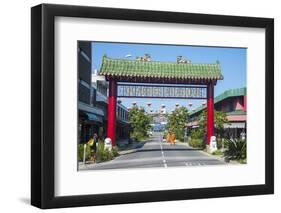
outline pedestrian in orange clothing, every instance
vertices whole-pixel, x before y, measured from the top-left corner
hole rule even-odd
[[[168,132],[167,137],[167,143],[170,143],[171,141],[171,137],[170,132]]]
[[[174,132],[172,132],[172,144],[175,145],[175,143],[176,137]]]

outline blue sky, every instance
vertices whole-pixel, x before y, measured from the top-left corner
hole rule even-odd
[[[218,81],[215,87],[215,97],[226,90],[237,88],[246,87],[246,59],[247,49],[245,48],[208,47],[180,45],[172,45],[140,44],[116,43],[102,42],[92,42],[92,70],[99,70],[101,65],[102,56],[105,54],[109,57],[114,58],[121,58],[125,59],[125,56],[129,54],[133,56],[127,59],[133,60],[138,56],[142,56],[146,53],[150,54],[153,60],[162,61],[176,62],[176,57],[180,55],[188,59],[193,63],[216,63],[217,59],[220,62],[223,75],[224,75],[224,80]],[[145,99],[121,98],[123,105],[128,107],[132,105],[132,102],[136,101],[139,106],[144,106],[145,108],[147,102],[153,103],[151,109],[156,110],[160,109],[161,104],[165,104],[168,111],[175,109],[175,102],[186,107],[189,102],[193,102],[193,108],[200,106],[202,102],[202,100],[166,99]]]

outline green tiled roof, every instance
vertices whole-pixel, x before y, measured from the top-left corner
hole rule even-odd
[[[242,96],[246,95],[246,88],[244,87],[242,88],[240,88],[227,90],[221,94],[215,97],[214,101],[214,105],[215,104],[227,98],[237,96]],[[191,113],[189,114],[191,115],[195,114],[201,111],[205,108],[207,107],[205,106],[200,106]]]
[[[246,112],[243,110],[235,110],[237,111],[228,112],[225,114],[230,115],[246,115]]]
[[[245,87],[243,88],[233,89],[227,90],[218,96],[216,96],[214,102],[215,100],[215,104],[216,103],[226,98],[232,97],[235,96],[242,96],[246,95],[246,89]]]
[[[182,63],[171,62],[149,61],[128,60],[124,59],[114,59],[104,56],[102,62],[99,75],[104,75],[108,77],[137,77],[160,78],[173,78],[177,79],[208,80],[219,80],[223,79],[223,75],[221,73],[220,63],[208,64]]]

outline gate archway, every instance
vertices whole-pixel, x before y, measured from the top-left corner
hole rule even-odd
[[[109,84],[108,109],[108,121],[107,136],[112,140],[112,144],[115,145],[116,131],[116,107],[117,97],[158,98],[168,98],[201,99],[207,99],[207,144],[209,144],[211,137],[214,133],[214,87],[218,81],[223,79],[219,62],[211,64],[191,63],[168,62],[152,61],[144,61],[134,60],[118,59],[108,58],[105,54],[102,60],[102,64],[100,70],[100,75],[104,75]],[[120,87],[134,88],[132,87],[149,88],[151,89],[131,89],[125,90],[132,92],[126,93],[124,89],[122,95],[121,92]],[[169,88],[173,88],[173,93],[167,94],[165,88]],[[158,88],[162,88],[161,93]],[[135,83],[133,84],[127,84],[125,83]],[[159,86],[159,84],[167,86]]]

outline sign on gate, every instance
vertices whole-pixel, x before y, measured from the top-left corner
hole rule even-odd
[[[180,98],[187,99],[185,98],[192,99],[206,99],[207,97],[207,89],[206,87],[194,86],[166,86],[154,85],[148,84],[150,85],[122,84],[118,84],[118,92],[117,96],[119,97],[123,97],[132,98],[132,97],[139,98],[173,98],[182,99]]]

